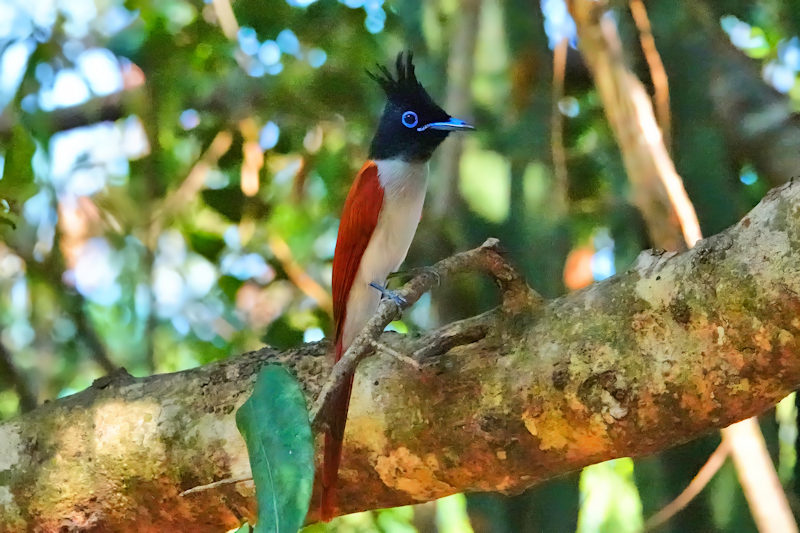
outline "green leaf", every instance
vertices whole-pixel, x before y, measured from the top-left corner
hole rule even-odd
[[[20,198],[22,191],[30,192],[33,187],[33,179],[32,160],[35,150],[35,145],[33,139],[29,133],[21,124],[17,123],[13,126],[11,134],[11,142],[6,154],[6,159],[0,185],[0,195],[24,201],[27,197]]]
[[[245,197],[241,191],[239,185],[218,189],[213,189],[203,190],[201,194],[205,203],[210,207],[224,216],[233,222],[240,222],[244,211]]]
[[[232,303],[236,300],[236,294],[243,284],[243,281],[229,275],[222,275],[218,281],[218,286]]]
[[[192,249],[193,249],[211,261],[216,261],[220,253],[225,248],[225,243],[222,237],[213,233],[201,231],[194,231],[188,234]]]
[[[255,533],[296,533],[302,525],[309,507],[314,475],[314,453],[313,440],[304,396],[293,376],[280,365],[268,365],[259,373],[252,395],[236,413],[236,423],[246,442],[258,501],[258,520],[255,527]]]
[[[32,159],[35,149],[35,145],[33,139],[23,126],[18,123],[13,126],[11,134],[11,140],[4,163],[0,165],[0,222],[5,228],[15,229],[16,225],[21,214],[21,206],[35,191],[34,177],[32,167]]]
[[[284,350],[297,345],[303,342],[304,334],[303,330],[297,329],[287,315],[283,314],[271,323],[266,333],[261,339],[262,342],[280,350]]]

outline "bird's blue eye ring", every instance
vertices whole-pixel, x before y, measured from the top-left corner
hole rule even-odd
[[[412,111],[407,111],[403,113],[401,120],[404,126],[411,128],[415,127],[418,123],[418,117],[416,113]]]

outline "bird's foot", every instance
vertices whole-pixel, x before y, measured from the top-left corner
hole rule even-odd
[[[371,282],[369,286],[379,291],[384,298],[392,300],[398,307],[403,308],[407,306],[407,301],[401,296],[394,291],[390,290],[383,286],[375,282]]]
[[[401,353],[385,344],[375,340],[370,340],[371,344],[376,350],[389,355],[402,363],[410,366],[417,370],[421,369],[419,362],[407,355]]]

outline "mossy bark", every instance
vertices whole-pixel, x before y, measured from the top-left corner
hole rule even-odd
[[[426,353],[421,371],[383,354],[367,359],[359,366],[349,417],[342,470],[342,512],[425,501],[459,491],[519,492],[541,480],[608,458],[652,453],[761,412],[800,384],[800,184],[790,183],[772,192],[741,223],[681,254],[645,252],[628,272],[548,303],[507,310],[502,308],[414,339],[387,332],[381,341],[404,353]],[[120,372],[73,396],[53,401],[19,418],[0,424],[0,531],[220,531],[254,515],[253,486],[245,481],[183,496],[179,493],[194,486],[249,474],[246,450],[235,426],[233,412],[247,398],[258,368],[267,363],[284,363],[297,375],[311,404],[330,370],[326,344],[319,342],[281,353],[265,349],[193,370],[138,379]]]

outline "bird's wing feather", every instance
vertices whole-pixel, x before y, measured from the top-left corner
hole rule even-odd
[[[377,224],[385,193],[379,181],[377,164],[370,159],[360,170],[350,189],[342,213],[334,256],[332,279],[334,316],[336,331],[336,360],[340,358],[342,353],[341,338],[343,333],[348,297],[362,258]]]

